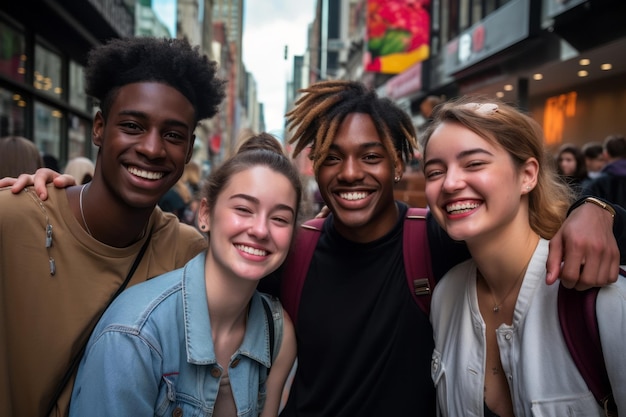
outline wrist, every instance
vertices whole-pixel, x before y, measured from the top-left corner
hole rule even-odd
[[[594,197],[586,197],[583,201],[584,204],[592,204],[597,206],[603,209],[608,212],[613,220],[615,219],[616,212],[614,208],[609,204],[601,200]]]

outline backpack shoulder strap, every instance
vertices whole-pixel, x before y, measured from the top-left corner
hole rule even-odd
[[[274,363],[280,349],[282,343],[283,333],[283,326],[284,322],[282,305],[278,299],[268,294],[261,293],[261,297],[267,320],[269,327],[270,351],[271,364]]]
[[[573,360],[591,392],[605,411],[611,410],[610,405],[612,401],[612,392],[603,356],[596,314],[596,300],[600,288],[594,288],[584,291],[578,291],[574,289],[569,289],[560,284],[557,304],[559,320],[564,339]]]
[[[302,224],[295,237],[293,247],[287,258],[282,272],[281,283],[281,298],[284,307],[290,316],[293,322],[297,323],[297,314],[303,286],[306,279],[310,263],[315,249],[320,236],[325,218],[314,218]]]
[[[432,270],[431,258],[427,236],[426,217],[429,209],[424,208],[409,208],[404,222],[403,233],[403,253],[407,282],[410,291],[415,301],[428,317],[430,313],[430,302],[435,283],[434,276]]]

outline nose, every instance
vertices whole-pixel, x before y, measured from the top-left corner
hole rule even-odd
[[[249,230],[249,234],[255,237],[260,240],[266,239],[269,235],[268,220],[266,216],[259,215],[251,218],[251,222]]]
[[[137,150],[148,158],[153,159],[162,158],[166,156],[166,153],[164,144],[164,140],[161,136],[160,132],[156,129],[149,129],[146,133],[142,138],[138,146],[137,145]]]
[[[339,180],[349,183],[352,183],[363,179],[363,171],[360,164],[360,161],[356,158],[349,157],[344,160],[341,167],[338,177]]]
[[[465,186],[464,176],[461,170],[452,167],[448,167],[445,176],[442,186],[443,191],[447,193],[452,193],[461,189]]]

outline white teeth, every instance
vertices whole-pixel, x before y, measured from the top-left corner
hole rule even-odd
[[[339,196],[344,199],[353,201],[354,200],[358,200],[366,198],[369,194],[365,192],[351,192],[349,193],[340,193]]]
[[[161,178],[165,175],[163,172],[154,172],[143,170],[141,170],[135,167],[128,167],[127,170],[132,174],[139,177],[152,180],[156,180]]]
[[[457,213],[455,214],[467,212],[479,206],[481,204],[474,202],[470,202],[472,203],[456,203],[445,206],[448,213]]]
[[[249,246],[239,245],[235,245],[236,248],[242,251],[252,255],[259,256],[267,256],[267,251],[250,247]]]

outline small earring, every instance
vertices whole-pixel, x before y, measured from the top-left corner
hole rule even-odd
[[[399,176],[395,176],[394,178],[394,182],[397,183],[400,181],[401,177]]]
[[[527,185],[526,188],[527,191],[530,191],[531,190],[531,186]]]
[[[204,231],[205,229],[206,231],[206,225],[202,225],[201,224],[200,229]]]

